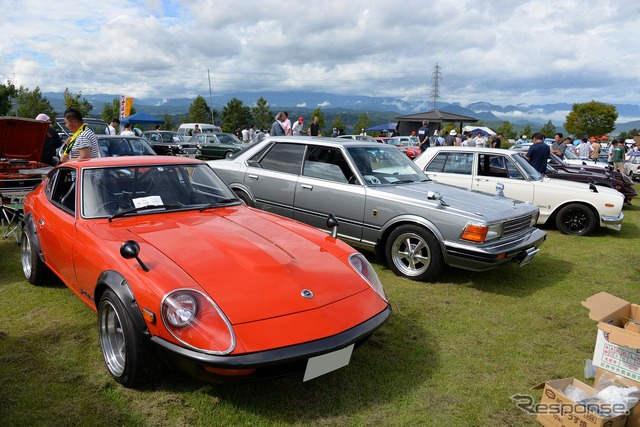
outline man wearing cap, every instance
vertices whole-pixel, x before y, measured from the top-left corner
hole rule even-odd
[[[451,130],[445,139],[445,146],[454,146],[455,144],[457,133],[455,130]]]
[[[57,162],[54,158],[56,154],[57,149],[62,145],[62,141],[59,135],[51,125],[50,117],[46,114],[42,113],[37,115],[36,120],[48,122],[49,126],[45,140],[42,153],[41,155],[40,162],[51,166],[55,166]]]
[[[430,146],[429,135],[429,131],[428,126],[429,122],[425,119],[422,123],[423,126],[419,128],[418,133],[418,138],[419,146],[422,152],[426,151],[426,149]]]
[[[615,140],[612,142],[613,148],[613,169],[619,171],[624,174],[624,167],[626,152],[624,145],[619,140]]]
[[[297,121],[293,124],[292,129],[292,133],[294,136],[301,135],[303,130],[304,125],[304,121],[303,117],[299,117]]]

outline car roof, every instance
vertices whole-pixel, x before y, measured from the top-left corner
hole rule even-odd
[[[271,136],[265,138],[257,144],[261,145],[265,143],[277,141],[278,142],[289,142],[305,144],[312,143],[318,145],[331,146],[336,147],[340,146],[345,147],[375,147],[379,148],[384,146],[376,141],[367,141],[345,138],[313,137],[315,136]]]
[[[108,167],[126,167],[139,166],[162,165],[193,164],[206,164],[201,160],[186,157],[172,156],[155,156],[150,155],[146,156],[130,156],[106,157],[71,160],[60,165],[57,167],[72,166],[79,168]]]
[[[458,151],[487,152],[501,154],[514,155],[517,150],[506,149],[498,148],[480,147],[466,146],[437,146],[435,147],[430,147],[425,151],[427,152],[439,150],[437,151]]]

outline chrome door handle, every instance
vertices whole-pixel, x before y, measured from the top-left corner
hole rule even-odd
[[[249,179],[256,180],[260,179],[259,178],[259,176],[258,175],[250,174],[248,175]]]
[[[302,189],[311,190],[313,189],[313,186],[311,185],[305,184],[301,184],[301,187]]]

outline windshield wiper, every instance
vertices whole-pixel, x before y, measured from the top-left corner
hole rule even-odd
[[[124,216],[131,213],[136,213],[141,211],[159,209],[163,208],[168,209],[182,208],[182,205],[176,204],[157,204],[155,205],[148,205],[140,207],[134,207],[117,213],[109,217],[108,220],[110,222],[114,219]]]
[[[199,212],[202,212],[206,210],[211,208],[216,207],[227,205],[238,201],[238,199],[234,198],[229,198],[225,199],[222,199],[216,202],[213,202],[206,205],[200,209],[199,208]]]

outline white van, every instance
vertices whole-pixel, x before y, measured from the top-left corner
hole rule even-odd
[[[192,132],[196,125],[198,125],[202,132],[209,133],[219,133],[221,129],[217,126],[212,124],[202,123],[184,123],[179,126],[177,133],[184,136],[191,136]]]

